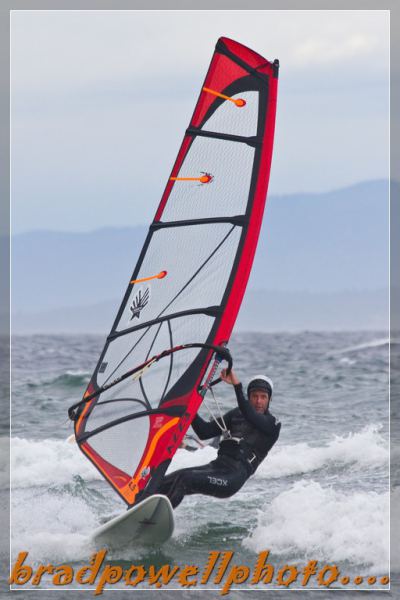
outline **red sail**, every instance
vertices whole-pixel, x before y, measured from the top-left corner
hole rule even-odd
[[[253,261],[262,220],[270,172],[275,120],[278,72],[278,61],[270,62],[248,48],[230,39],[220,38],[218,42],[194,112],[155,216],[116,318],[85,395],[99,393],[80,406],[76,414],[75,433],[80,448],[129,506],[155,492],[173,456],[202,401],[198,388],[206,376],[214,352],[201,344],[221,345],[229,340],[245,290]],[[124,374],[169,349],[189,345],[169,354],[138,375],[124,378]]]

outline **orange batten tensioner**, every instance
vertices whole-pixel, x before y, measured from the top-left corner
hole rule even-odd
[[[164,278],[167,274],[167,271],[164,270],[157,274],[152,276],[138,279],[129,281],[131,284],[140,283],[147,281],[149,281],[155,279],[160,279]]]
[[[246,105],[246,101],[242,98],[236,99],[230,97],[214,90],[204,87],[203,86],[203,91],[209,93],[210,93],[216,96],[232,102],[233,103],[238,107],[243,107]]]
[[[212,175],[208,173],[204,173],[201,177],[170,177],[171,182],[172,181],[198,181],[201,183],[209,183],[212,181],[213,177]]]

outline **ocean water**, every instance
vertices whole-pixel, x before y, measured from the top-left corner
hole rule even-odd
[[[262,372],[270,375],[275,385],[271,410],[282,422],[281,437],[257,472],[234,497],[221,500],[198,495],[186,497],[175,512],[176,528],[172,539],[160,548],[142,548],[135,546],[109,552],[107,557],[113,564],[174,565],[193,564],[203,568],[211,551],[233,551],[235,564],[254,565],[260,551],[270,550],[268,562],[278,569],[284,565],[297,565],[300,570],[310,560],[316,560],[320,566],[336,564],[342,575],[348,575],[351,581],[346,586],[338,581],[333,586],[349,589],[372,589],[366,580],[370,575],[379,578],[373,589],[387,588],[378,581],[389,573],[389,346],[386,332],[323,333],[305,332],[300,334],[235,334],[230,343],[235,369],[244,383],[253,375]],[[11,460],[11,562],[22,551],[29,551],[29,565],[69,563],[76,568],[87,563],[94,549],[88,539],[91,532],[103,522],[125,510],[124,504],[74,444],[66,441],[73,430],[66,409],[81,398],[104,342],[103,336],[37,336],[14,337],[12,343]],[[169,470],[207,463],[217,455],[214,447],[207,446],[192,452],[180,449]],[[230,386],[220,383],[215,393],[225,411],[236,405]],[[42,588],[53,588],[52,579],[43,577]],[[363,582],[356,585],[352,582],[357,575],[363,577]],[[252,586],[244,583],[232,589],[245,589]],[[315,578],[309,582],[309,588],[317,587]],[[303,589],[297,580],[290,587]],[[8,445],[8,438],[2,437],[1,444]],[[112,587],[126,589],[121,582]],[[3,501],[8,491],[2,486]]]

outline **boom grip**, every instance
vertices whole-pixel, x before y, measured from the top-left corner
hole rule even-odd
[[[230,352],[228,348],[224,347],[218,347],[218,351],[217,354],[224,360],[228,363],[227,369],[227,373],[228,375],[231,371],[233,364],[233,360]]]
[[[228,348],[226,347],[218,346],[217,348],[216,346],[217,356],[219,357],[223,360],[225,360],[228,364],[226,371],[227,375],[228,374],[232,371],[233,361],[232,356]],[[217,378],[217,379],[210,383],[210,387],[214,386],[222,381],[221,377]]]

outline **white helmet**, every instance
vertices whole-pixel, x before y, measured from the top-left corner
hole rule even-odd
[[[247,388],[247,393],[249,397],[251,391],[256,390],[261,390],[266,392],[271,400],[273,389],[273,384],[272,380],[268,377],[264,375],[255,375],[250,381]]]

